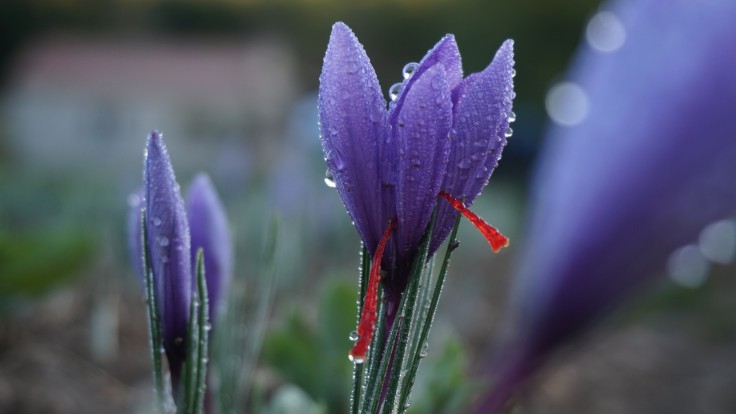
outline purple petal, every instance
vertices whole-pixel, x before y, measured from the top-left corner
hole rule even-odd
[[[191,236],[191,247],[192,269],[196,269],[196,256],[199,248],[203,248],[206,281],[209,300],[210,316],[213,322],[221,315],[224,309],[225,303],[222,299],[226,297],[233,271],[233,261],[232,244],[226,215],[218,196],[208,176],[201,172],[194,179],[190,186],[186,204]]]
[[[458,49],[457,44],[453,35],[449,34],[441,39],[432,49],[427,52],[410,78],[404,81],[400,92],[395,101],[393,101],[389,110],[389,119],[391,124],[394,125],[400,108],[404,103],[406,96],[406,92],[411,89],[414,82],[418,79],[430,68],[438,64],[444,68],[446,81],[451,91],[461,84],[463,78],[463,74],[461,56]]]
[[[470,206],[487,183],[501,156],[501,152],[506,144],[506,137],[514,94],[513,87],[513,40],[507,40],[500,47],[490,65],[480,73],[472,74],[461,83],[457,91],[457,104],[454,112],[453,133],[446,177],[441,188],[458,199],[463,199],[466,205]],[[446,203],[442,203],[437,218],[437,226],[430,251],[434,251],[449,234],[457,213]]]
[[[128,246],[131,263],[135,272],[141,287],[143,287],[145,277],[143,268],[141,224],[142,210],[145,204],[142,188],[129,196],[129,208],[127,222]]]
[[[377,246],[378,241],[394,211],[385,211],[382,178],[386,173],[379,164],[379,160],[385,160],[382,153],[386,134],[386,104],[381,92],[376,75],[363,48],[351,30],[344,23],[336,23],[333,27],[320,78],[319,99],[319,113],[321,140],[327,163],[345,206],[364,242],[372,253]]]
[[[587,117],[579,126],[554,128],[549,134],[542,165],[536,176],[532,221],[520,263],[514,302],[519,334],[510,348],[523,344],[527,358],[519,358],[519,365],[542,359],[592,325],[642,283],[664,272],[668,255],[678,247],[696,241],[700,230],[710,222],[732,215],[736,209],[736,140],[733,132],[736,128],[736,53],[732,53],[736,30],[736,3],[730,0],[697,2],[652,0],[615,1],[613,11],[621,20],[626,31],[625,44],[616,52],[604,53],[584,47],[573,70],[573,79],[588,96],[589,109]],[[486,412],[503,397],[491,394],[481,412]],[[510,379],[500,376],[501,385]]]
[[[146,209],[147,242],[161,316],[163,341],[173,376],[177,376],[185,355],[186,346],[185,342],[192,286],[189,230],[183,202],[162,136],[157,130],[149,135],[146,153],[144,174]]]
[[[397,200],[398,229],[396,233],[400,255],[411,255],[418,245],[430,219],[445,172],[449,151],[449,133],[452,121],[452,101],[443,66],[438,64],[421,74],[408,92],[405,100],[398,114],[395,135],[399,149],[399,158]]]

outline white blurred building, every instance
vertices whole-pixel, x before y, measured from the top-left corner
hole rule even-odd
[[[284,120],[297,92],[296,63],[288,48],[272,40],[252,40],[247,42],[119,40],[61,37],[56,36],[41,40],[29,45],[19,57],[2,102],[3,117],[11,154],[17,155],[19,162],[38,168],[108,172],[114,175],[140,174],[145,137],[151,129],[159,129],[163,132],[176,169],[239,169],[239,153],[255,148],[268,154],[270,145],[277,145]],[[261,154],[243,154],[243,160],[263,158]]]

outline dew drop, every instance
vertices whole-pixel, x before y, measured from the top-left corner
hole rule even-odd
[[[425,342],[421,349],[419,354],[420,358],[423,358],[427,356],[429,352],[429,347],[428,342]]]
[[[161,262],[164,263],[164,264],[169,262],[169,260],[168,256],[165,255],[161,257]]]
[[[512,128],[508,127],[505,133],[505,137],[508,138],[512,136],[513,135],[513,131]]]
[[[161,247],[165,247],[169,245],[169,240],[167,237],[163,236],[159,238],[158,242]]]
[[[162,220],[158,217],[154,217],[153,220],[153,224],[158,227],[159,226],[162,224]]]
[[[515,69],[511,69],[510,73],[512,78],[516,76],[516,71]]]
[[[389,96],[392,102],[393,101],[398,97],[402,87],[402,83],[397,83],[392,85],[389,89]]]
[[[511,123],[516,121],[516,114],[514,112],[510,112],[509,116],[508,117],[508,122]]]
[[[350,332],[349,336],[349,340],[353,342],[355,342],[359,339],[359,335],[357,331],[353,330],[355,331]]]
[[[419,66],[419,64],[415,62],[410,62],[405,65],[402,70],[402,74],[404,79],[409,79],[417,69]]]
[[[468,169],[471,165],[471,159],[469,158],[463,158],[458,164],[458,168],[463,169]]]
[[[336,187],[336,183],[332,174],[329,168],[328,168],[325,173],[324,181],[327,186],[331,188],[335,188]]]
[[[128,203],[131,208],[136,208],[140,206],[142,202],[142,197],[135,193],[133,193],[128,196]]]
[[[416,158],[412,158],[411,161],[411,165],[415,167],[419,167],[422,164],[420,159]]]
[[[355,364],[360,364],[364,363],[364,358],[358,357],[354,357],[354,356],[349,354],[348,356],[349,360]]]

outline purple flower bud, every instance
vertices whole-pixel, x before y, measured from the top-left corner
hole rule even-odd
[[[213,322],[223,312],[228,288],[233,274],[233,260],[232,243],[225,211],[207,174],[201,173],[195,177],[190,186],[187,201],[187,212],[191,235],[191,251],[192,269],[196,269],[196,255],[199,248],[203,249],[204,256],[205,272],[209,298],[210,316]]]
[[[161,133],[154,131],[149,136],[146,150],[144,174],[144,185],[146,212],[147,247],[154,279],[162,326],[162,337],[174,383],[178,380],[180,370],[186,354],[186,337],[192,288],[190,237],[186,213],[180,192]]]
[[[586,330],[645,281],[664,272],[668,255],[679,247],[695,241],[703,226],[736,213],[736,137],[736,56],[734,52],[736,3],[730,0],[707,0],[699,2],[655,0],[623,0],[612,2],[609,9],[620,20],[625,34],[624,44],[614,51],[583,46],[570,76],[587,98],[588,114],[578,125],[554,127],[549,133],[542,163],[537,175],[531,205],[533,209],[525,248],[520,256],[513,311],[517,330],[504,355],[509,358],[493,381],[496,387],[486,398],[478,412],[489,413],[500,409],[505,400],[552,352]]]
[[[396,219],[395,241],[388,245],[382,261],[387,276],[383,282],[389,296],[399,295],[405,288],[410,267],[441,191],[471,203],[486,184],[499,159],[505,143],[513,96],[513,58],[512,41],[505,41],[490,65],[483,71],[463,79],[461,60],[454,37],[448,34],[417,64],[405,66],[403,82],[391,88],[388,109],[373,68],[363,48],[351,30],[342,22],[333,26],[320,77],[319,108],[321,140],[327,164],[346,209],[369,252],[373,255],[390,220]],[[448,235],[457,213],[448,205],[443,205],[439,212],[430,248],[430,256]]]

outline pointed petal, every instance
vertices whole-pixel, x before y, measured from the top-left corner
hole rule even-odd
[[[224,209],[216,192],[207,174],[201,172],[193,180],[190,186],[186,204],[191,236],[191,255],[192,269],[195,269],[197,252],[199,248],[203,249],[206,279],[211,319],[214,323],[224,310],[224,299],[232,278],[233,266],[233,260],[232,243],[227,220]]]
[[[148,249],[150,256],[150,262],[154,277],[161,315],[164,345],[170,365],[177,369],[184,360],[186,347],[185,342],[192,286],[189,229],[183,202],[162,136],[157,130],[149,135],[146,154],[144,173]]]
[[[414,82],[422,76],[422,74],[435,65],[439,64],[445,69],[445,76],[448,86],[451,91],[461,84],[463,78],[463,74],[461,56],[454,37],[451,33],[441,39],[432,49],[427,52],[410,78],[404,81],[402,88],[396,100],[392,102],[389,112],[390,123],[395,125],[396,117],[402,104],[403,105],[406,93],[412,86]]]
[[[351,30],[344,23],[336,23],[333,27],[320,78],[319,97],[319,113],[321,140],[326,160],[344,204],[363,240],[372,254],[389,219],[382,211],[382,194],[379,159],[386,131],[386,104],[381,92],[375,72],[363,48]]]
[[[470,206],[488,181],[500,158],[505,143],[514,94],[513,89],[513,41],[507,39],[499,49],[490,65],[484,71],[468,76],[458,88],[453,128],[453,135],[447,173],[442,186],[444,191],[459,199],[463,199],[466,206]],[[443,204],[439,212],[435,236],[430,251],[434,251],[449,233],[456,214],[451,207]]]
[[[418,245],[430,219],[445,172],[449,153],[449,133],[452,121],[452,107],[451,94],[443,66],[438,64],[421,74],[407,94],[406,99],[398,115],[395,135],[399,149],[399,159],[397,197],[397,206],[398,226],[396,234],[400,255],[410,254]]]

